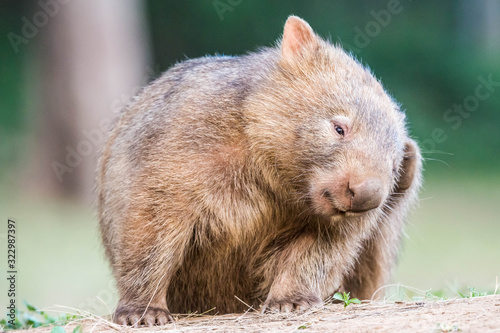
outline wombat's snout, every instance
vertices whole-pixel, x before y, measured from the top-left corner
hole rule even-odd
[[[325,205],[331,207],[328,211],[349,212],[361,213],[376,208],[382,203],[384,196],[383,185],[381,179],[373,177],[357,181],[349,180],[342,185],[334,184],[323,189],[320,200],[323,201],[323,207],[326,208]]]
[[[361,182],[355,183],[354,184],[348,183],[348,193],[344,196],[344,200],[349,200],[350,202],[348,211],[357,212],[362,212],[370,210],[376,208],[381,204],[382,200],[382,183],[380,179],[376,178],[368,178]]]

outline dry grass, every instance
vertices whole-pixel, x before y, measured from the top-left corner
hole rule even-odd
[[[450,332],[458,328],[466,332],[500,332],[500,295],[444,300],[408,301],[364,301],[359,305],[350,305],[345,311],[342,304],[327,304],[302,313],[274,314],[267,314],[263,315],[251,308],[247,312],[240,314],[214,315],[201,314],[179,315],[175,316],[176,322],[162,327],[146,328],[133,328],[120,326],[110,322],[109,318],[94,316],[88,313],[86,318],[66,325],[66,331],[70,332],[77,326],[81,324],[85,332],[251,332],[319,332],[340,330],[344,332],[364,332],[368,331],[389,332]],[[32,332],[50,332],[51,327],[28,330]]]

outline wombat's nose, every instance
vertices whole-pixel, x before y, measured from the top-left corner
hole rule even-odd
[[[351,200],[351,205],[349,210],[353,212],[363,212],[372,209],[377,208],[381,204],[383,196],[382,192],[382,183],[380,179],[376,178],[369,178],[359,183],[349,184],[349,189],[352,195]]]

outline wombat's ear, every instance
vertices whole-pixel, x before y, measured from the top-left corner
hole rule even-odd
[[[400,177],[397,184],[398,190],[407,190],[411,186],[416,174],[418,162],[418,148],[415,142],[411,139],[407,139],[404,149],[404,155],[402,164],[400,172]]]
[[[284,58],[293,59],[293,57],[309,49],[313,49],[316,44],[316,36],[309,24],[307,22],[296,16],[290,16],[287,20],[285,24],[282,42],[281,46],[282,50],[282,54]]]

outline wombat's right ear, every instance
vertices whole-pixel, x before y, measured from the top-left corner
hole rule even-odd
[[[411,139],[407,139],[406,143],[405,143],[403,160],[400,173],[400,176],[397,184],[398,190],[407,190],[412,184],[414,180],[416,174],[419,161],[419,156],[418,147],[416,143]]]
[[[297,56],[308,50],[313,50],[317,42],[316,36],[309,24],[307,22],[296,16],[290,16],[287,20],[285,24],[282,42],[281,46],[283,59],[292,59]]]

